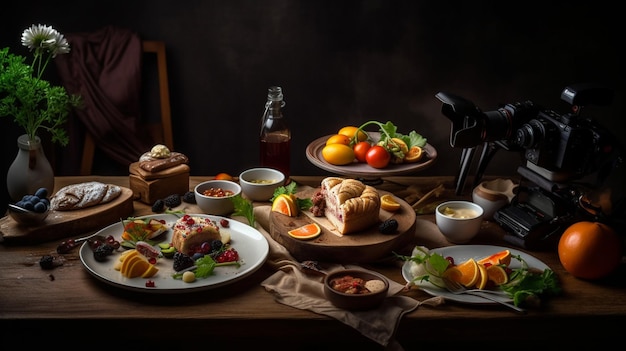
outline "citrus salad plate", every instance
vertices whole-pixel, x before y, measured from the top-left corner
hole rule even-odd
[[[456,246],[443,247],[429,250],[432,253],[437,253],[445,257],[452,257],[456,263],[464,262],[470,259],[479,260],[505,250],[509,250],[512,256],[518,255],[527,263],[529,268],[533,268],[541,270],[550,269],[547,265],[535,257],[521,251],[506,247],[487,245],[458,245]],[[416,282],[415,285],[430,295],[443,297],[448,300],[464,303],[475,304],[496,304],[496,303],[477,296],[466,294],[454,294],[444,289],[438,287],[428,282]],[[402,275],[407,283],[413,281],[413,276],[411,272],[411,261],[406,261],[402,267]],[[506,302],[512,302],[511,297],[492,294],[493,298]],[[521,267],[521,263],[513,258],[508,266],[513,269]]]
[[[175,272],[173,268],[173,262],[171,258],[160,257],[155,265],[158,269],[157,273],[149,278],[128,278],[123,276],[120,271],[115,269],[115,265],[124,250],[122,247],[102,263],[95,260],[92,250],[86,241],[80,248],[79,253],[81,261],[89,273],[98,279],[113,286],[129,290],[159,294],[182,293],[212,289],[236,282],[245,278],[259,269],[264,263],[269,253],[269,245],[266,238],[256,229],[248,225],[232,219],[219,216],[200,214],[195,214],[191,216],[206,217],[218,223],[222,220],[228,220],[228,227],[221,227],[220,231],[230,233],[230,245],[238,252],[240,266],[232,266],[216,267],[212,275],[202,278],[190,283],[171,277]],[[180,218],[172,214],[162,214],[140,217],[136,217],[141,219],[148,218],[164,221],[168,229],[158,237],[151,240],[170,243],[172,236],[172,225]],[[110,234],[121,243],[124,230],[121,220],[104,228],[94,234],[106,237]],[[154,248],[158,248],[157,243]]]

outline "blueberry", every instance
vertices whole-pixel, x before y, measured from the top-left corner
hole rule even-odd
[[[35,193],[34,195],[41,199],[47,198],[48,194],[48,190],[45,188],[39,188]]]
[[[42,202],[39,202],[34,205],[34,211],[38,213],[43,213],[47,210],[47,206]]]
[[[32,211],[34,210],[34,205],[33,203],[28,201],[29,202],[24,202],[24,206],[20,206],[23,208],[27,210]]]

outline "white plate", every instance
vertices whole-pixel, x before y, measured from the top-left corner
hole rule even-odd
[[[192,283],[186,283],[181,280],[171,278],[174,272],[172,259],[160,258],[156,264],[159,269],[156,275],[150,278],[126,278],[118,271],[114,269],[114,265],[121,251],[114,254],[105,262],[97,262],[94,258],[93,252],[86,241],[80,248],[80,259],[90,274],[108,284],[125,289],[144,292],[167,294],[172,293],[191,292],[215,288],[241,280],[256,271],[264,264],[269,252],[269,245],[265,237],[255,228],[235,220],[218,216],[199,214],[189,214],[192,216],[207,217],[218,222],[222,219],[229,220],[229,228],[220,227],[220,231],[231,233],[231,245],[239,254],[241,267],[231,266],[216,267],[212,275],[206,278],[198,279]],[[118,222],[102,229],[95,234],[106,236],[111,235],[120,241],[123,230],[122,222]],[[152,218],[165,220],[170,228],[179,217],[168,214],[147,216],[137,218]],[[159,237],[164,242],[170,242],[173,232],[171,228]],[[156,287],[145,287],[148,280],[154,281]]]
[[[369,179],[415,173],[431,166],[435,161],[437,157],[437,150],[431,145],[427,143],[423,149],[424,155],[418,162],[413,163],[391,164],[383,169],[377,169],[370,166],[365,163],[354,162],[347,165],[337,166],[329,163],[322,157],[322,151],[328,138],[333,135],[329,135],[319,138],[310,143],[306,149],[306,156],[310,162],[321,169],[341,175],[350,176],[361,177]],[[371,138],[377,141],[380,137],[380,132],[368,132]]]
[[[521,251],[506,247],[483,245],[459,245],[446,247],[429,250],[440,254],[444,257],[451,256],[457,264],[470,258],[479,259],[507,249],[511,252],[511,255],[519,255],[525,260],[529,268],[536,268],[540,270],[550,269],[547,265],[538,259]],[[439,288],[428,282],[416,282],[416,286],[433,296],[441,296],[449,300],[466,303],[477,304],[494,304],[496,303],[476,296],[467,294],[459,295],[455,295],[444,289]],[[407,282],[412,281],[412,275],[410,271],[410,261],[406,261],[402,267],[402,275]],[[518,269],[521,265],[517,259],[512,258],[509,267]],[[493,294],[494,298],[511,303],[512,299]]]

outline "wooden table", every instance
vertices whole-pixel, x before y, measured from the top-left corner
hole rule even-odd
[[[84,268],[78,256],[78,250],[66,255],[66,263],[52,271],[44,271],[37,265],[42,255],[54,253],[59,240],[30,246],[0,245],[0,332],[23,344],[37,340],[61,346],[78,339],[77,335],[89,335],[87,349],[96,343],[141,340],[141,345],[162,346],[197,347],[201,342],[206,347],[242,347],[246,345],[260,345],[280,349],[299,349],[303,346],[325,346],[346,342],[358,349],[378,349],[382,348],[336,320],[304,310],[300,310],[277,303],[259,284],[274,272],[266,265],[246,279],[218,289],[184,295],[146,295],[120,289],[102,283],[91,276]],[[626,330],[626,281],[623,266],[620,272],[608,281],[592,282],[576,279],[563,269],[555,252],[528,252],[544,262],[558,274],[564,290],[563,295],[550,300],[540,308],[531,309],[527,315],[520,315],[498,306],[449,303],[434,307],[422,306],[403,317],[397,332],[397,340],[407,349],[464,341],[464,345],[472,345],[481,340],[514,340],[537,346],[539,340],[555,339],[573,345],[581,339],[624,339],[623,334]],[[452,177],[391,177],[377,187],[405,196],[408,189],[430,189],[442,182],[449,190],[454,188]],[[432,248],[449,245],[436,228],[433,214],[417,216],[416,243]],[[497,224],[487,223],[472,243],[510,246],[501,241],[502,232]],[[56,179],[56,189],[68,184],[94,180],[128,186],[128,177],[91,177],[61,177]],[[399,261],[367,266],[404,285]],[[303,185],[318,186],[321,177],[294,177],[294,181]],[[134,216],[151,214],[150,206],[135,201]],[[415,288],[404,294],[421,301],[431,296]],[[209,177],[190,177],[190,188]],[[89,233],[68,233],[68,237],[79,237]]]

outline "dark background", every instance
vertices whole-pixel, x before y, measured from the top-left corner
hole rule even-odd
[[[225,172],[236,175],[246,168],[258,165],[258,129],[268,86],[282,85],[287,103],[285,112],[292,129],[292,175],[322,175],[326,172],[313,166],[305,156],[305,146],[318,137],[334,133],[346,125],[359,125],[368,120],[392,121],[400,132],[418,131],[438,150],[439,159],[421,175],[454,175],[458,171],[460,150],[449,146],[450,122],[441,112],[441,103],[434,97],[438,91],[447,91],[464,97],[485,111],[495,110],[500,104],[530,100],[561,113],[569,113],[569,106],[559,99],[565,85],[580,82],[599,82],[615,90],[615,97],[611,106],[589,109],[600,125],[605,126],[621,139],[626,135],[623,122],[625,107],[623,44],[623,21],[618,10],[600,1],[590,2],[513,3],[493,1],[452,2],[446,1],[294,1],[282,0],[260,1],[118,1],[30,1],[15,3],[0,22],[0,47],[9,46],[16,52],[27,54],[20,41],[22,31],[33,24],[49,24],[62,33],[95,31],[109,24],[133,29],[144,39],[166,41],[167,49],[175,149],[189,156],[192,175],[209,175]],[[16,155],[16,137],[23,133],[7,118],[2,118],[2,176]],[[513,175],[521,160],[519,154],[501,151],[490,164],[486,174]],[[55,164],[56,175],[77,174],[79,154],[61,150],[63,165]],[[128,174],[127,167],[117,166],[98,156],[94,170],[96,174]]]

